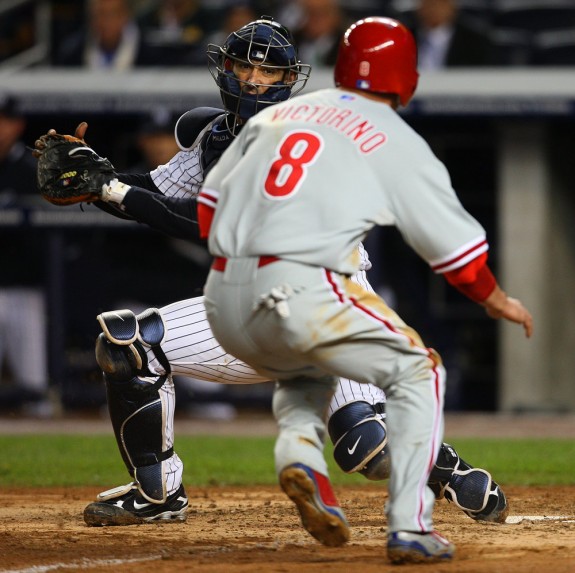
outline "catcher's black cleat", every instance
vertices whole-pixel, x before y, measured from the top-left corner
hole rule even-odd
[[[150,502],[141,496],[135,484],[131,483],[126,486],[112,489],[98,495],[99,501],[91,503],[84,509],[84,521],[89,526],[123,526],[147,523],[157,521],[185,521],[187,517],[188,501],[183,485],[179,487],[177,491],[168,497],[165,503],[159,504]]]

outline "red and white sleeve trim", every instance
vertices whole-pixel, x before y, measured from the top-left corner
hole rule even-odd
[[[442,274],[465,265],[487,251],[489,247],[485,235],[467,243],[446,257],[436,260],[430,261],[430,266],[435,273]]]
[[[217,204],[219,196],[219,192],[215,190],[207,188],[203,188],[197,198],[197,202],[205,205],[214,209]]]

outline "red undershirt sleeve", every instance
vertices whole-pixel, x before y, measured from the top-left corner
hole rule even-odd
[[[444,273],[446,280],[457,289],[472,300],[479,303],[483,302],[492,293],[496,286],[496,280],[487,264],[487,253],[484,253],[461,267]]]
[[[208,238],[216,208],[218,198],[217,193],[203,188],[197,198],[197,214],[200,234],[200,238],[204,239]]]
[[[208,238],[215,210],[211,207],[207,205],[203,204],[198,201],[197,209],[200,234],[200,238],[204,239]]]

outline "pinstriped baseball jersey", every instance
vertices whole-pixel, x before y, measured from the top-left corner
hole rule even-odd
[[[159,166],[149,174],[155,185],[162,194],[168,197],[180,198],[197,196],[204,179],[204,170],[202,164],[202,151],[200,143],[203,135],[212,128],[216,120],[212,120],[207,123],[189,147],[185,147],[178,134],[178,124],[175,130],[176,141],[181,149],[167,164]]]
[[[203,180],[203,173],[200,162],[200,150],[198,146],[197,148],[187,151],[181,151],[172,158],[169,163],[159,166],[154,170],[150,174],[154,183],[163,195],[170,197],[180,198],[185,197],[195,197],[198,193]]]
[[[216,206],[209,246],[211,254],[228,258],[274,255],[284,259],[327,268],[350,276],[360,269],[357,245],[374,225],[396,225],[409,245],[438,273],[460,267],[488,250],[484,229],[463,207],[452,188],[447,170],[433,154],[425,141],[389,106],[339,89],[325,89],[278,104],[252,118],[208,176],[198,201],[207,206]],[[322,200],[327,187],[330,191],[330,201]],[[273,159],[264,161],[270,150],[274,150]],[[335,169],[331,162],[347,167]]]

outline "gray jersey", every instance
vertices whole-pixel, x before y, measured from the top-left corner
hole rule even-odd
[[[360,267],[357,245],[374,225],[395,225],[412,248],[438,272],[445,272],[463,265],[487,250],[484,228],[462,207],[452,188],[447,171],[425,142],[391,107],[339,89],[326,89],[279,104],[253,117],[207,177],[202,193],[223,209],[215,209],[214,232],[210,234],[209,245],[212,254],[228,258],[267,255],[326,268],[348,275],[354,274]],[[269,148],[276,150],[272,162],[263,163],[260,159]],[[330,160],[347,167],[334,175]],[[321,196],[326,187],[330,188],[331,200],[326,205]],[[271,124],[278,128],[261,130]]]
[[[213,122],[210,122],[200,133],[193,144],[188,148],[184,147],[176,135],[176,140],[181,150],[166,164],[159,166],[150,172],[150,176],[160,192],[167,197],[181,198],[186,197],[193,198],[198,195],[204,179],[202,164],[202,150],[199,143],[204,133],[212,128]],[[372,268],[368,253],[360,243],[358,249],[360,264],[359,271],[366,271]]]

